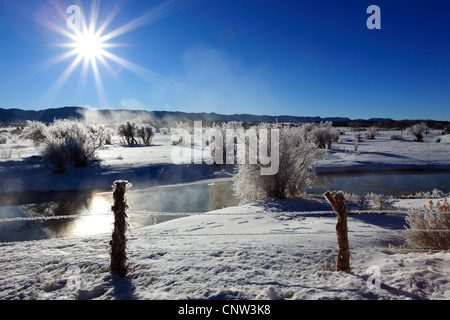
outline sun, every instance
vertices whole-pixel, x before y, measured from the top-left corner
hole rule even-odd
[[[105,45],[101,38],[101,37],[90,31],[83,32],[79,32],[75,37],[74,42],[74,46],[78,55],[86,60],[98,59],[102,57],[102,52]]]
[[[110,41],[131,31],[163,18],[168,15],[177,11],[183,7],[180,1],[172,0],[166,0],[160,5],[130,21],[112,30],[111,26],[121,11],[121,6],[108,7],[108,12],[101,12],[100,0],[92,0],[90,14],[88,10],[82,10],[81,19],[78,29],[67,28],[67,24],[60,24],[61,20],[54,21],[50,17],[39,21],[44,27],[63,36],[63,42],[56,42],[55,46],[69,49],[43,63],[44,67],[49,68],[54,65],[65,61],[71,60],[44,96],[42,103],[49,103],[58,95],[61,89],[77,68],[81,66],[80,78],[78,91],[82,92],[85,86],[88,75],[92,75],[94,79],[100,106],[108,106],[106,94],[102,79],[102,72],[107,71],[111,74],[112,78],[123,84],[118,78],[118,70],[126,69],[145,80],[157,86],[167,86],[186,91],[182,86],[152,71],[125,59],[114,53],[115,48],[130,46],[123,43],[115,43]],[[56,7],[61,17],[68,18],[65,6],[61,4]]]

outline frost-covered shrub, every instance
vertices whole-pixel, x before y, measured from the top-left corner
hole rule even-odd
[[[192,135],[193,131],[190,123],[188,122],[180,121],[182,122],[176,122],[175,127],[173,127],[169,130],[173,133],[172,134],[182,133],[186,132]]]
[[[36,147],[38,146],[47,140],[48,134],[48,128],[44,123],[37,121],[31,121],[27,120],[27,125],[23,130],[21,134],[21,138],[24,139],[31,140],[35,146]]]
[[[167,135],[169,132],[170,131],[169,128],[165,127],[163,127],[159,129],[162,134]]]
[[[58,168],[62,162],[61,157],[66,161],[73,162],[77,168],[87,166],[88,160],[95,160],[95,151],[104,144],[104,126],[98,126],[88,125],[81,122],[68,120],[56,120],[49,128],[49,135],[47,140],[44,144],[42,153],[43,159],[52,162]]]
[[[10,148],[4,148],[6,149],[1,149],[0,155],[2,159],[10,159],[12,155],[12,149]]]
[[[24,138],[31,139],[40,150],[43,161],[53,166],[54,172],[64,172],[66,168],[66,162],[73,162],[76,167],[82,167],[87,166],[89,160],[95,160],[95,151],[103,145],[104,141],[104,127],[100,126],[88,125],[81,122],[69,120],[56,120],[44,130],[42,125],[36,122],[29,122],[30,128],[26,127],[24,130]]]
[[[364,194],[359,195],[357,200],[357,204],[360,210],[368,210],[370,206],[369,203],[368,194],[366,193],[362,193]]]
[[[440,190],[436,188],[435,187],[432,191],[430,198],[441,198],[445,196],[445,193]]]
[[[175,127],[171,127],[170,131],[172,134],[171,138],[171,142],[173,145],[177,145],[183,143],[192,144],[192,141],[189,142],[188,140],[193,140],[191,139],[185,139],[193,133],[190,124],[187,122],[176,122],[176,126]]]
[[[424,191],[417,192],[415,195],[409,197],[416,198],[427,198],[425,199],[434,198],[442,198],[447,196],[445,193],[440,190],[436,188],[434,188],[431,192],[429,191],[424,192]]]
[[[7,140],[7,136],[2,133],[1,135],[0,133],[0,144],[6,144],[8,139]]]
[[[415,140],[413,141],[419,142],[423,142],[423,132],[427,131],[428,130],[428,126],[425,123],[421,122],[423,123],[416,124],[411,127],[410,126],[407,130],[408,133],[412,134],[415,138]]]
[[[20,135],[22,133],[23,129],[22,127],[17,127],[10,132],[12,136],[13,135]]]
[[[9,134],[8,137],[8,141],[13,144],[16,144],[17,143],[19,139],[18,135],[14,134]]]
[[[425,249],[446,250],[450,249],[450,207],[446,197],[442,205],[438,201],[436,205],[430,200],[428,207],[424,206],[425,210],[425,213],[414,210],[408,213],[406,220],[410,228],[406,231],[403,232],[406,242],[407,247],[417,249]]]
[[[332,122],[328,121],[327,122],[323,122],[318,126],[314,127],[309,134],[309,137],[319,148],[324,149],[326,148],[329,149],[332,147],[332,143],[337,142],[340,136],[339,131],[332,128]]]
[[[177,145],[183,142],[183,135],[177,135],[173,133],[172,132],[171,141],[172,145]]]
[[[395,200],[391,199],[393,198],[389,196],[384,194],[378,194],[373,196],[373,200],[376,209],[381,211],[388,210],[393,210],[395,209],[394,204]]]
[[[359,140],[355,138],[354,141],[354,151],[357,152],[359,145],[359,141],[358,143]]]
[[[88,137],[87,141],[92,144],[92,149],[93,147],[94,151],[98,149],[104,145],[106,140],[106,130],[104,126],[102,125],[92,125],[86,124],[86,129],[88,130],[88,134],[90,134],[89,139]]]
[[[115,130],[109,127],[106,127],[104,131],[104,143],[107,145],[112,145],[113,143],[113,138],[116,132]]]
[[[374,140],[377,133],[377,129],[375,127],[372,127],[368,128],[365,135],[366,137],[366,139],[373,140]]]
[[[319,149],[313,143],[302,140],[302,131],[297,127],[282,127],[279,133],[279,165],[277,173],[272,175],[261,175],[261,164],[239,164],[233,178],[236,195],[240,198],[242,203],[248,203],[260,199],[268,197],[274,197],[282,199],[298,196],[303,193],[310,184],[314,181],[315,173],[312,167],[315,162],[324,157],[324,151]]]
[[[314,127],[313,123],[305,123],[300,126],[300,130],[302,134],[302,138],[304,141],[308,141],[311,131],[313,131]]]
[[[56,173],[62,173],[66,171],[67,153],[67,148],[62,140],[51,139],[48,141],[46,141],[44,146],[41,151],[41,156],[43,161],[48,164],[52,166],[52,170]]]

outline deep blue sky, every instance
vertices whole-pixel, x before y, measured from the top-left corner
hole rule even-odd
[[[40,109],[75,105],[96,108],[139,109],[202,112],[313,116],[338,116],[354,118],[387,117],[395,119],[423,119],[450,120],[450,0],[394,1],[334,0],[282,0],[191,0],[169,1],[105,0],[99,4],[98,26],[115,10],[116,14],[103,35],[131,22],[132,29],[106,42],[122,45],[105,49],[128,62],[108,60],[109,68],[98,62],[99,75],[103,89],[99,93],[92,68],[88,68],[83,81],[83,62],[75,68],[65,82],[58,80],[76,56],[54,63],[48,62],[71,49],[57,45],[74,41],[48,27],[49,22],[67,31],[65,9],[72,4],[79,5],[88,20],[91,14],[91,1],[71,0],[64,1],[44,0],[0,0],[0,108]],[[373,3],[381,8],[381,30],[368,30],[366,8]]]

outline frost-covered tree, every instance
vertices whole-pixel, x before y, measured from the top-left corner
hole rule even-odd
[[[240,198],[242,203],[248,203],[260,199],[268,197],[274,197],[282,199],[297,196],[304,192],[309,185],[314,181],[315,173],[312,167],[315,162],[324,156],[324,151],[317,148],[314,144],[302,139],[302,131],[297,127],[281,127],[279,134],[279,167],[277,173],[272,175],[261,175],[261,164],[239,164],[233,178],[236,195]],[[269,151],[274,153],[274,150]]]
[[[155,134],[155,128],[151,125],[147,123],[140,125],[132,121],[128,121],[119,125],[117,131],[120,136],[125,140],[128,145],[134,145],[139,144],[138,138],[142,139],[142,144],[150,145],[153,138]]]
[[[419,142],[423,142],[423,131],[424,133],[427,129],[428,131],[428,127],[425,123],[421,122],[423,123],[419,123],[412,126],[407,129],[407,132],[411,134],[415,137],[415,140],[413,141]]]
[[[153,137],[154,137],[155,133],[155,128],[148,124],[144,124],[144,125],[138,127],[137,131],[137,135],[142,139],[143,144],[148,145],[150,145]]]
[[[118,130],[119,135],[123,137],[127,143],[129,145],[138,144],[137,139],[136,141],[137,131],[138,128],[136,123],[134,122],[128,121],[125,123],[123,123],[119,125]]]

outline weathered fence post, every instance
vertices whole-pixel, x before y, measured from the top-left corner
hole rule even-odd
[[[350,271],[350,256],[348,238],[347,220],[347,216],[346,205],[345,205],[343,192],[339,191],[339,192],[334,191],[332,192],[328,191],[323,194],[332,207],[335,212],[337,216],[336,232],[337,236],[339,249],[338,254],[336,269],[336,271]]]
[[[124,180],[116,180],[113,184],[113,192],[114,204],[111,208],[114,213],[115,220],[114,223],[114,229],[112,235],[112,239],[110,242],[110,253],[111,259],[110,270],[116,272],[121,277],[126,277],[129,268],[128,259],[126,253],[126,241],[127,243],[126,233],[128,226],[126,210],[128,209],[125,196],[126,190],[132,185]]]

